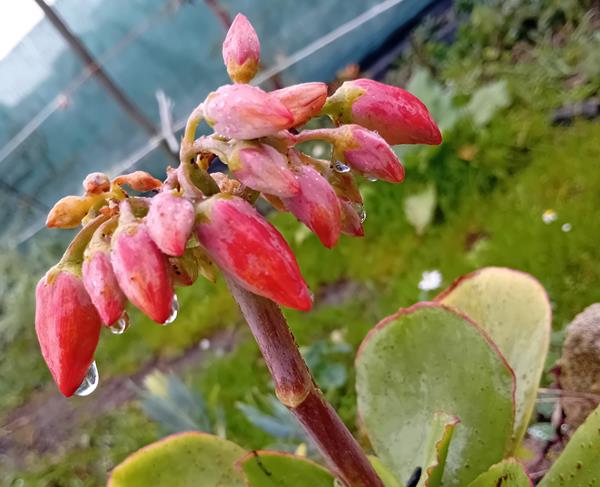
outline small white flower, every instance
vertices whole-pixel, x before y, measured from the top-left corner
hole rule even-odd
[[[442,280],[442,274],[437,270],[430,271],[423,271],[421,280],[418,285],[418,288],[423,291],[429,291],[437,289],[441,286]]]
[[[542,219],[545,224],[549,224],[553,222],[557,219],[557,212],[552,209],[548,209],[544,211],[542,215]]]
[[[325,146],[322,144],[315,144],[313,147],[312,151],[312,155],[315,157],[321,157],[325,152]]]
[[[206,338],[200,341],[200,349],[204,351],[208,350],[210,348],[211,344],[210,340]]]
[[[342,343],[344,340],[344,331],[339,329],[336,329],[331,332],[330,336],[330,340],[334,343]]]

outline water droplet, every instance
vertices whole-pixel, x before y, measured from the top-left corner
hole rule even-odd
[[[365,221],[367,216],[366,211],[363,205],[354,202],[353,206],[354,210],[355,210],[359,217],[361,225]]]
[[[351,168],[347,165],[343,163],[340,161],[336,161],[334,164],[334,170],[339,173],[347,173],[351,171]]]
[[[171,314],[163,324],[166,325],[170,324],[174,321],[175,321],[178,315],[179,307],[179,305],[177,295],[175,295],[174,294],[172,303]]]
[[[561,230],[566,233],[570,232],[572,228],[572,225],[570,223],[566,223],[561,226]]]
[[[373,182],[377,182],[378,180],[379,179],[373,176],[368,176],[366,177],[368,181]]]
[[[99,383],[99,377],[97,367],[95,361],[93,361],[88,370],[81,384],[75,392],[75,395],[83,397],[89,395],[95,391]]]
[[[110,326],[110,330],[112,334],[119,335],[123,334],[129,327],[130,325],[128,313],[124,310],[121,317],[114,323]]]

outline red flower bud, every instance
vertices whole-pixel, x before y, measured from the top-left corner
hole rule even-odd
[[[285,206],[289,211],[315,233],[324,246],[331,248],[336,244],[340,236],[341,226],[340,206],[335,191],[325,179],[315,168],[303,165],[296,168],[296,174],[300,187],[300,192],[295,196],[282,199]]]
[[[299,84],[273,91],[270,94],[279,100],[292,114],[294,118],[293,122],[291,126],[296,127],[304,124],[319,114],[327,98],[327,84],[319,82],[311,82],[307,83]]]
[[[364,212],[362,209],[362,216],[357,210],[356,204],[340,198],[339,201],[341,212],[341,219],[342,225],[341,232],[347,235],[359,237],[363,237],[365,233],[362,223]]]
[[[61,393],[67,397],[73,395],[83,381],[90,366],[98,343],[101,324],[101,319],[85,289],[81,278],[69,270],[54,268],[49,271],[39,282],[36,288],[36,302],[35,323],[36,333],[44,359]]]
[[[299,185],[293,173],[289,168],[286,157],[270,145],[262,144],[252,144],[244,143],[234,150],[229,160],[229,168],[237,179],[245,185],[260,192],[282,197],[287,197],[298,193]]]
[[[111,262],[109,238],[107,234],[114,225],[114,221],[109,221],[99,227],[85,251],[82,271],[83,283],[103,323],[110,326],[120,318],[125,308],[126,299],[118,284]]]
[[[198,239],[209,255],[220,268],[238,282],[245,289],[268,298],[282,305],[301,310],[309,310],[312,305],[312,298],[293,254],[287,243],[279,232],[258,213],[254,207],[241,198],[224,195],[216,195],[202,203],[199,208],[201,215],[200,223],[196,226]]]
[[[338,158],[342,159],[352,168],[368,177],[372,177],[394,183],[402,182],[404,178],[404,169],[401,163],[386,141],[376,133],[357,125],[344,125],[335,130],[335,153]]]
[[[128,299],[145,314],[158,323],[165,323],[171,315],[174,295],[168,272],[168,266],[166,258],[160,251],[150,236],[145,225],[135,222],[127,222],[120,224],[112,238],[112,247],[111,260],[119,285]]]
[[[416,97],[403,89],[367,79],[358,79],[345,82],[328,101],[326,106],[325,111],[341,122],[358,124],[377,132],[391,145],[402,144],[428,144],[437,145],[441,143],[442,139],[439,129],[430,114],[426,106]]]
[[[260,43],[257,35],[253,27],[247,18],[242,14],[237,14],[230,27],[225,38],[222,49],[223,58],[229,75],[232,80],[237,83],[248,83],[255,75],[258,69],[260,53]]]
[[[244,84],[237,85],[225,85],[209,95],[204,103],[204,115],[208,123],[213,126],[216,132],[226,137],[237,139],[253,139],[269,135],[291,126],[293,122],[293,115],[281,102],[259,88]]]
[[[149,235],[163,253],[173,256],[179,256],[183,255],[188,240],[191,234],[195,219],[195,210],[193,204],[187,199],[168,191],[164,191],[155,196],[151,200],[150,207],[146,219],[146,225]]]

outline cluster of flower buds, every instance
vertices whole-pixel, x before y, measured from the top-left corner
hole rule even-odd
[[[214,282],[217,268],[245,289],[289,307],[305,311],[312,307],[312,297],[292,251],[281,235],[253,206],[260,196],[280,211],[288,211],[308,227],[328,249],[336,245],[341,235],[363,236],[364,209],[355,175],[397,183],[404,179],[404,168],[389,144],[408,143],[440,144],[441,134],[422,102],[402,89],[367,80],[348,81],[329,97],[325,83],[305,83],[270,92],[248,84],[258,70],[260,45],[253,27],[243,15],[237,15],[223,45],[223,58],[233,84],[221,86],[193,111],[188,121],[181,146],[181,164],[177,169],[169,168],[164,183],[141,171],[111,179],[103,173],[92,173],[84,180],[84,196],[68,196],[59,201],[48,215],[48,227],[69,228],[84,225],[59,263],[42,278],[36,289],[36,330],[44,358],[62,394],[72,396],[88,378],[102,325],[119,334],[127,327],[126,305],[128,301],[157,323],[171,323],[178,308],[173,286],[191,285],[200,274]],[[325,161],[303,153],[301,143],[318,140],[331,145],[331,157]],[[300,130],[313,117],[328,116],[333,122],[330,127],[310,130]],[[229,174],[207,172],[215,156],[228,165]],[[196,138],[196,127],[204,119],[214,130],[213,135]]]

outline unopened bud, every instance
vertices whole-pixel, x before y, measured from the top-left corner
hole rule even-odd
[[[196,229],[199,242],[218,266],[241,286],[250,291],[268,298],[282,305],[305,311],[312,307],[312,299],[291,249],[280,233],[258,213],[254,207],[241,198],[224,195],[215,195],[199,205],[200,218]]]
[[[110,179],[106,174],[98,172],[94,172],[87,175],[83,182],[83,187],[86,194],[98,194],[109,191],[110,187]]]
[[[140,192],[145,192],[161,188],[162,182],[144,171],[135,171],[135,172],[119,176],[113,180],[115,184],[122,185],[128,185],[133,189]]]
[[[323,111],[340,123],[354,123],[377,132],[391,145],[402,144],[426,144],[437,145],[441,143],[442,139],[439,129],[430,114],[426,106],[416,97],[403,89],[368,79],[359,79],[345,82],[327,101]]]
[[[327,98],[327,84],[320,82],[311,82],[307,83],[299,84],[273,91],[270,94],[281,102],[292,114],[294,118],[291,126],[295,127],[303,125],[311,119],[319,114]]]
[[[46,222],[46,226],[50,228],[74,228],[78,226],[91,208],[95,204],[99,201],[98,195],[82,196],[84,197],[70,195],[59,200],[49,212]]]
[[[82,382],[93,360],[94,353],[98,343],[101,326],[101,320],[79,276],[70,270],[53,268],[40,280],[36,288],[35,329],[44,359],[61,393],[68,397],[73,395]]]
[[[287,158],[274,148],[267,144],[251,143],[239,143],[233,151],[229,161],[229,167],[235,177],[243,184],[257,191],[281,197],[288,197],[298,193],[299,185],[288,165]]]
[[[258,69],[260,53],[260,43],[257,35],[253,27],[247,18],[242,14],[237,14],[230,27],[223,43],[222,52],[227,71],[231,79],[236,83],[247,83],[255,76]]]
[[[226,85],[209,94],[204,104],[204,114],[207,122],[214,127],[216,132],[226,137],[237,139],[254,139],[273,134],[292,125],[294,119],[291,113],[279,100],[257,87],[244,84]]]
[[[150,208],[146,220],[146,224],[149,234],[160,250],[164,253],[171,256],[179,256],[183,255],[188,240],[191,234],[195,219],[195,210],[193,204],[187,199],[170,191],[164,191],[155,196],[151,199]]]
[[[340,236],[341,224],[340,208],[337,197],[333,189],[324,177],[320,175],[318,171],[309,166],[302,165],[295,168],[296,175],[300,190],[298,194],[289,198],[282,199],[285,206],[291,213],[315,233],[324,246],[331,248],[336,244]]]

